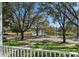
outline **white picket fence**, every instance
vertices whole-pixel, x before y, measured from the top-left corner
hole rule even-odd
[[[38,49],[28,48],[18,47],[8,46],[4,46],[2,47],[1,47],[3,52],[2,55],[2,57],[79,57],[79,53],[71,52],[66,52],[53,50],[48,50]]]

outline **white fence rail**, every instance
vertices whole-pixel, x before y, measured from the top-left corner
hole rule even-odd
[[[2,48],[3,54],[2,53],[3,56],[1,57],[79,57],[79,53],[71,52],[64,52],[52,50],[48,50],[38,49],[27,48],[17,47],[8,46],[5,46],[1,47],[0,48]]]

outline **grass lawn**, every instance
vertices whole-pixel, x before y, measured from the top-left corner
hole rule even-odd
[[[3,42],[4,45],[13,46],[23,46],[28,45],[33,47],[31,48],[40,48],[50,50],[56,50],[65,51],[69,52],[67,51],[74,52],[78,52],[79,51],[79,47],[76,47],[74,42],[70,42],[66,43],[56,42],[45,40],[39,40],[41,39],[37,40],[35,40],[29,39],[31,40],[18,41],[14,39],[12,40],[4,40],[4,44]]]
[[[75,36],[66,36],[66,39],[70,39],[77,38]],[[62,38],[64,36],[49,36],[52,38]]]

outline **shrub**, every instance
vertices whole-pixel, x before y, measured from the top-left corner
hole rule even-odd
[[[10,40],[6,39],[3,39],[3,42],[8,42]]]

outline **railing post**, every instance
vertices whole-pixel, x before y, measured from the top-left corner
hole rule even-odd
[[[25,48],[23,51],[23,56],[24,58],[26,54],[25,53]]]
[[[17,53],[18,55],[17,54],[18,58],[20,53],[19,50],[21,49],[18,49]]]
[[[14,49],[13,51],[13,48],[11,48],[12,50],[11,49],[12,52],[11,53],[13,58]]]
[[[0,46],[0,57],[3,57],[3,48],[4,47]]]
[[[5,58],[5,54],[6,52],[4,46],[3,48],[3,55]]]
[[[43,58],[44,53],[43,55],[43,51],[41,53]]]
[[[38,58],[39,56],[39,49],[37,52]]]
[[[46,54],[46,58],[47,56],[47,50],[45,54]]]
[[[14,57],[16,57],[16,49],[14,47]]]
[[[77,57],[76,53],[74,57]]]
[[[64,53],[64,57],[66,57],[66,53]]]
[[[36,51],[34,50],[33,49],[34,53],[34,57],[36,57]]]
[[[66,57],[68,55],[70,57],[75,56],[73,57],[78,57],[78,53],[70,52],[69,53],[67,52],[54,51],[46,50],[34,49],[30,49],[24,48],[26,49],[22,48],[17,47],[19,48],[15,47],[0,47],[3,48],[3,55],[6,57],[21,57],[19,56],[24,57],[27,55],[27,57],[44,57],[44,56],[47,57],[52,57],[50,56],[54,55],[54,57],[58,57],[56,56],[61,57],[63,53],[63,57]],[[49,55],[48,56],[48,54],[49,54]],[[38,56],[36,56],[36,55],[37,55]]]
[[[54,53],[54,57],[56,57],[56,52],[52,52]]]
[[[8,57],[8,46],[6,49],[6,57]]]
[[[10,57],[11,52],[9,47],[8,49],[8,57]]]
[[[50,53],[50,58],[52,55],[51,54],[51,50],[49,53]]]
[[[2,3],[0,3],[0,57],[4,56],[3,55],[3,45],[2,34]]]
[[[22,49],[20,49],[20,57],[22,57]]]
[[[29,53],[27,48],[27,57],[29,57],[28,54]]]
[[[30,57],[32,57],[32,48],[30,51]]]
[[[71,54],[69,54],[69,57],[71,57]]]
[[[61,57],[61,53],[59,51],[59,57]]]

